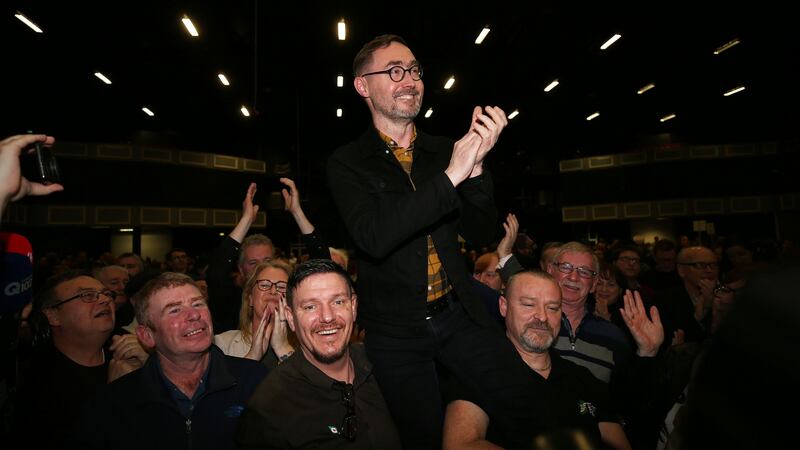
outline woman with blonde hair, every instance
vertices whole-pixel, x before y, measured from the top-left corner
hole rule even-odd
[[[288,278],[291,270],[285,262],[278,260],[263,261],[254,269],[243,287],[238,330],[230,330],[215,336],[214,343],[227,355],[246,358],[260,361],[265,365],[272,368],[289,357],[294,351],[294,345],[289,341],[295,339],[286,322],[286,308],[285,297]]]

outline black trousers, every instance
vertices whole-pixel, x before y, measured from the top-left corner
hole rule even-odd
[[[404,449],[441,449],[444,409],[436,366],[437,362],[449,370],[463,386],[477,394],[481,399],[481,406],[488,414],[492,423],[505,438],[503,444],[512,448],[528,448],[531,438],[528,431],[540,412],[541,407],[531,393],[528,369],[506,336],[498,329],[477,325],[467,314],[459,302],[450,304],[446,309],[428,320],[428,336],[416,338],[400,338],[377,334],[367,329],[365,343],[368,356],[374,367],[375,374],[399,432]]]

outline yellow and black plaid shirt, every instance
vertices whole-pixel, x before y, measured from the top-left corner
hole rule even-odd
[[[447,275],[442,265],[430,235],[427,236],[428,256],[428,284],[427,301],[431,302],[441,297],[450,291],[452,288],[448,280]],[[413,160],[413,153],[416,136],[417,136],[415,128],[409,147],[405,148],[400,146],[390,137],[380,132],[379,132],[382,139],[392,151],[400,164],[406,172],[413,187],[415,188],[410,176]]]

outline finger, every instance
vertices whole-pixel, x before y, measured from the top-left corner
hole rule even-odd
[[[662,326],[662,325],[659,312],[658,313],[658,308],[654,305],[650,307],[650,314],[651,320],[655,325]]]
[[[293,180],[288,178],[283,177],[278,180],[285,185],[290,189],[294,191],[296,188],[296,186]]]
[[[251,182],[248,188],[247,195],[250,200],[252,200],[257,190],[257,184],[253,182],[252,184]]]
[[[492,107],[487,105],[484,109],[485,113],[491,116],[494,121],[500,125],[504,126],[508,123],[506,114],[505,114],[504,110],[497,106]]]
[[[482,114],[482,108],[479,106],[475,106],[472,113],[472,121],[470,122],[475,123],[476,121],[478,116]]]
[[[36,182],[29,182],[29,186],[30,188],[28,194],[35,196],[41,196],[50,194],[56,192],[63,191],[64,187],[60,184],[56,184],[44,185],[40,183]]]
[[[18,156],[24,148],[36,142],[41,142],[47,145],[53,144],[54,140],[52,137],[42,134],[27,134],[23,135],[18,135],[10,137],[0,142],[0,146],[9,146]]]

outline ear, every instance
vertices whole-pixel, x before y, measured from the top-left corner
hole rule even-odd
[[[47,319],[49,325],[55,327],[60,325],[60,320],[58,315],[58,311],[52,308],[47,308],[42,311]]]
[[[356,294],[352,294],[351,299],[351,305],[353,318],[353,322],[355,323],[357,318],[357,296]]]
[[[508,304],[507,300],[502,294],[499,298],[499,304],[498,302],[499,310],[499,311],[502,317],[506,317]]]
[[[238,270],[241,276],[244,277],[245,275],[244,269],[242,265],[237,265]]]
[[[368,87],[364,78],[365,77],[355,77],[353,82],[355,89],[360,96],[364,98],[369,98],[369,92]]]
[[[594,293],[596,289],[597,283],[599,276],[595,276],[591,286],[589,292],[593,294]]]
[[[145,347],[150,348],[155,348],[155,342],[152,330],[150,327],[142,324],[139,324],[136,329],[136,335],[138,339]]]

